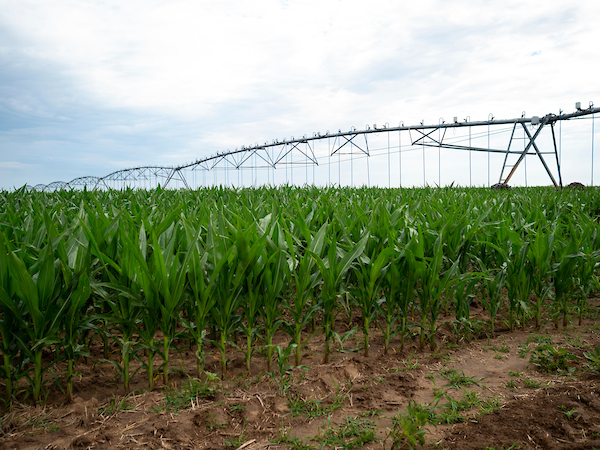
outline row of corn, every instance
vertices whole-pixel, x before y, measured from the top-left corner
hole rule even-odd
[[[370,333],[378,326],[383,334],[385,353],[393,345],[401,351],[413,336],[419,346],[436,345],[436,333],[441,323],[451,323],[456,333],[471,333],[475,324],[470,312],[473,301],[478,299],[487,312],[487,332],[494,333],[497,325],[540,327],[549,320],[566,326],[570,317],[581,320],[591,308],[587,298],[598,288],[600,195],[596,189],[573,191],[536,188],[499,192],[482,189],[372,189],[283,187],[279,188],[123,191],[0,192],[0,348],[3,358],[0,371],[8,402],[29,396],[36,402],[43,402],[48,392],[47,381],[53,379],[71,401],[76,362],[83,357],[89,365],[91,342],[101,342],[105,359],[113,364],[128,392],[134,367],[146,376],[151,390],[158,376],[167,384],[173,346],[190,345],[195,349],[198,374],[203,372],[207,342],[219,351],[223,375],[227,369],[227,354],[233,346],[243,352],[249,372],[256,352],[263,354],[270,372],[275,358],[288,358],[301,365],[303,351],[314,333],[321,333],[325,341],[323,360],[328,362],[333,344],[341,339],[340,319],[351,324],[360,316],[361,350],[368,356]],[[287,333],[290,342],[285,351],[273,344],[276,333]],[[118,358],[108,352],[117,344]]]

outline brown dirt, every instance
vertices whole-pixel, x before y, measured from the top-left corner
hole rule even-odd
[[[230,351],[229,371],[225,379],[214,383],[214,393],[211,397],[194,399],[172,411],[165,411],[165,395],[179,388],[195,374],[194,352],[182,344],[181,352],[172,354],[172,376],[169,388],[160,385],[153,391],[148,391],[144,371],[139,371],[133,379],[134,393],[126,396],[112,366],[107,363],[78,362],[74,403],[65,405],[62,394],[49,380],[50,392],[46,407],[17,404],[0,418],[0,449],[157,448],[243,448],[249,450],[268,448],[294,448],[293,442],[321,449],[319,438],[348,418],[375,420],[377,441],[366,444],[364,448],[391,448],[392,416],[405,411],[409,401],[424,404],[433,402],[436,392],[443,391],[458,399],[464,391],[448,387],[443,372],[452,369],[479,382],[463,389],[476,392],[481,397],[498,398],[503,407],[485,415],[478,409],[464,412],[462,423],[427,427],[425,448],[475,449],[494,448],[555,449],[600,448],[600,377],[587,370],[583,353],[600,345],[600,326],[588,319],[582,326],[570,324],[568,328],[556,330],[549,324],[542,330],[501,331],[489,339],[482,333],[471,341],[456,338],[447,324],[439,330],[440,351],[418,350],[415,339],[402,354],[392,350],[390,355],[383,355],[383,341],[378,330],[372,329],[370,356],[365,358],[359,348],[363,339],[359,332],[334,353],[329,364],[321,364],[323,337],[314,336],[304,354],[303,367],[288,370],[285,384],[267,374],[263,355],[254,354],[252,373],[246,373],[241,351]],[[544,338],[580,357],[572,365],[576,370],[572,375],[544,374],[529,362],[532,351]],[[316,417],[293,411],[291,400],[300,400],[332,411]],[[218,372],[219,363],[216,349],[208,348],[206,371]],[[289,338],[281,333],[275,343],[284,346]],[[93,359],[101,359],[100,344],[95,344]],[[518,355],[525,344],[530,351],[524,359]],[[338,331],[345,331],[348,326],[340,321]],[[287,442],[274,442],[287,435]],[[332,408],[336,401],[342,404],[336,409]],[[117,348],[111,358],[118,358]],[[476,307],[473,315],[482,314]]]

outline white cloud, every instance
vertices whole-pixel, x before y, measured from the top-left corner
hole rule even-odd
[[[27,169],[31,167],[31,165],[29,164],[25,164],[21,162],[15,161],[0,161],[0,169]]]

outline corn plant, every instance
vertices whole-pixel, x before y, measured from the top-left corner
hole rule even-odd
[[[46,214],[45,221],[48,236],[55,247],[55,251],[64,282],[62,287],[61,298],[64,304],[59,342],[63,349],[63,355],[67,362],[66,386],[65,393],[67,402],[71,402],[73,398],[73,370],[76,359],[80,356],[87,356],[82,337],[83,333],[93,328],[94,315],[88,313],[89,304],[88,300],[91,294],[90,278],[88,274],[92,266],[90,249],[84,233],[79,224],[86,216],[85,209],[81,206],[73,225],[64,233],[60,234],[54,224]]]
[[[390,341],[396,334],[400,333],[400,351],[403,351],[408,330],[408,311],[415,299],[415,290],[417,273],[416,270],[416,259],[414,254],[408,245],[399,252],[399,254],[393,256],[385,276],[385,299],[379,304],[383,312],[383,322],[385,325],[382,329],[384,337],[384,351],[387,355],[389,349]],[[398,320],[399,330],[392,330],[392,326]]]
[[[197,233],[190,223],[186,222],[185,226],[188,241],[197,244],[189,247],[189,254],[187,271],[188,279],[186,284],[189,290],[188,313],[189,317],[187,321],[182,322],[196,343],[196,360],[198,377],[203,373],[205,358],[203,348],[206,337],[206,330],[210,320],[212,308],[217,300],[216,291],[218,279],[222,275],[224,267],[235,248],[231,247],[224,252],[217,261],[209,260],[213,253],[201,247],[200,240],[195,237]]]
[[[387,247],[377,255],[375,261],[371,260],[366,264],[358,264],[354,271],[356,279],[356,285],[355,289],[356,295],[359,299],[358,303],[361,311],[363,323],[363,327],[364,344],[363,348],[365,357],[369,356],[369,331],[371,322],[377,317],[378,310],[386,274],[390,259],[393,254],[393,249]]]
[[[67,402],[72,402],[73,398],[73,374],[74,362],[78,356],[88,354],[82,351],[84,347],[80,338],[83,330],[92,326],[91,322],[94,318],[86,313],[86,305],[91,293],[90,283],[86,272],[76,276],[77,283],[73,285],[74,289],[66,300],[66,308],[63,320],[63,325],[64,333],[61,340],[67,362],[66,387],[65,393]]]
[[[211,221],[208,237],[208,243],[213,261],[217,261],[226,256],[233,245],[233,250],[222,267],[222,271],[217,279],[215,292],[217,300],[211,309],[212,322],[219,333],[219,340],[214,342],[221,354],[221,365],[222,377],[225,378],[227,361],[226,356],[227,345],[232,334],[237,330],[240,319],[238,312],[244,287],[250,268],[254,265],[263,246],[263,240],[258,240],[253,244],[249,243],[247,236],[255,231],[251,228],[245,230],[235,228],[230,224],[226,224],[224,216],[220,216],[217,220]],[[226,228],[231,228],[233,235],[231,240],[225,238],[223,233],[226,232]]]
[[[177,238],[163,235],[164,239],[161,244],[155,233],[152,233],[153,250],[152,254],[153,258],[152,273],[157,292],[158,304],[160,309],[159,326],[163,334],[163,358],[164,362],[163,373],[163,384],[168,385],[169,359],[169,353],[170,347],[175,337],[177,326],[180,322],[179,317],[183,304],[186,300],[185,290],[186,270],[190,252],[185,252],[185,257],[181,261],[175,247]],[[194,247],[194,241],[189,244]]]
[[[399,300],[401,278],[399,274],[400,253],[399,245],[405,235],[406,230],[403,221],[403,214],[406,208],[398,208],[390,213],[383,205],[379,204],[377,217],[380,216],[380,222],[377,222],[371,226],[371,232],[380,231],[377,237],[379,242],[381,242],[389,252],[389,263],[385,271],[381,284],[381,297],[377,302],[378,314],[375,321],[382,331],[384,338],[384,354],[388,354],[391,340],[397,333],[396,323],[400,317],[399,308]]]
[[[383,297],[379,300],[378,305],[380,312],[379,319],[376,323],[380,328],[383,334],[384,340],[384,355],[389,354],[389,350],[392,339],[396,336],[398,331],[397,322],[401,320],[398,304],[399,304],[399,287],[396,281],[400,279],[399,272],[395,265],[396,259],[392,259],[388,268],[385,278]]]
[[[449,211],[450,218],[445,218],[444,232],[444,253],[451,261],[459,261],[458,270],[461,274],[468,271],[468,266],[472,259],[472,253],[478,244],[478,237],[488,226],[493,224],[484,222],[488,217],[492,211],[491,207],[481,211],[479,206],[466,205],[466,210],[459,214],[459,210]]]
[[[581,325],[583,320],[583,315],[586,308],[587,300],[590,294],[593,289],[598,290],[600,289],[600,284],[596,274],[600,264],[600,250],[591,250],[578,253],[577,277],[578,281],[577,298],[579,317],[579,325]]]
[[[92,285],[94,295],[97,303],[103,303],[102,311],[96,314],[95,320],[104,323],[102,336],[105,343],[108,339],[109,329],[108,325],[119,332],[116,338],[121,347],[121,358],[119,362],[109,360],[122,375],[125,392],[130,393],[130,362],[136,351],[134,337],[141,314],[143,303],[141,293],[141,288],[136,275],[137,260],[135,256],[133,244],[121,245],[122,251],[116,257],[118,264],[100,249],[106,238],[97,234],[98,228],[82,221],[81,227],[89,246],[91,254],[95,256],[100,264],[97,270],[101,275],[102,282]],[[132,232],[132,225],[125,220],[119,220],[120,225],[116,234],[109,238],[113,242],[129,242],[127,235]],[[90,217],[89,212],[86,219],[91,222],[95,220],[95,216]]]
[[[292,336],[292,344],[295,344],[295,365],[299,367],[302,357],[302,353],[307,341],[302,339],[302,331],[311,321],[318,308],[316,304],[311,302],[314,296],[314,290],[321,280],[317,264],[311,254],[321,257],[328,225],[324,223],[314,236],[309,235],[308,251],[302,254],[296,251],[292,236],[287,228],[285,236],[287,241],[292,269],[292,276],[294,291],[294,295],[287,308],[292,320],[286,327],[287,331]]]
[[[531,274],[532,270],[531,261],[527,258],[529,241],[524,241],[517,233],[511,232],[512,241],[509,250],[506,255],[507,259],[507,272],[506,287],[508,292],[509,306],[509,328],[513,330],[515,322],[515,316],[521,315],[522,326],[525,327],[527,313],[529,312],[528,300],[532,289],[532,279]]]
[[[121,260],[129,256],[129,247],[122,244],[123,234],[131,232],[132,225],[122,212],[114,208],[111,216],[105,214],[101,203],[92,195],[89,202],[84,205],[86,213],[80,220],[79,224],[91,253],[93,266],[89,270],[99,270],[101,284],[95,283],[95,295],[94,308],[96,313],[97,333],[103,341],[104,359],[108,359],[110,328],[116,324],[122,324],[124,318],[130,324],[129,328],[135,328],[135,319],[128,320],[126,311],[131,305],[121,305],[117,308],[122,311],[122,315],[116,322],[106,316],[115,312],[114,304],[110,304],[114,295],[119,297],[119,303],[128,301],[124,299],[131,296],[139,297],[140,289],[136,291],[135,286],[130,286],[130,280],[134,276],[132,264]],[[121,265],[129,265],[131,269],[128,274],[123,275]],[[110,283],[112,286],[104,286],[103,283]],[[130,338],[125,341],[130,343]],[[131,309],[135,309],[132,305]]]
[[[484,274],[481,279],[487,292],[487,295],[482,296],[482,303],[486,309],[490,316],[490,330],[493,336],[495,332],[495,324],[497,315],[502,302],[502,291],[506,284],[507,275],[506,262],[499,269],[487,269],[482,261],[477,257],[477,261],[481,271]]]
[[[551,291],[552,285],[549,281],[549,277],[552,270],[552,261],[554,241],[554,237],[556,230],[555,225],[547,232],[543,229],[541,225],[538,225],[536,236],[528,247],[528,257],[531,262],[533,290],[537,299],[533,306],[534,312],[536,329],[540,329],[541,323],[542,306],[545,300]]]
[[[153,274],[147,260],[148,258],[148,248],[146,230],[145,225],[142,224],[139,233],[134,240],[125,234],[122,235],[123,245],[131,252],[131,256],[135,261],[134,267],[136,280],[141,288],[142,295],[140,297],[141,304],[140,315],[142,325],[138,330],[138,334],[141,339],[140,348],[147,352],[147,362],[145,365],[150,390],[154,389],[154,357],[159,351],[155,343],[155,336],[158,329],[159,319],[161,315],[158,287],[154,280]],[[129,361],[129,357],[132,352],[130,341],[125,341],[124,346],[122,350],[124,361]],[[128,365],[125,375],[128,380]],[[127,336],[128,340],[132,337]]]
[[[334,235],[325,239],[328,246],[327,258],[324,260],[316,254],[309,252],[319,268],[323,282],[321,290],[321,304],[323,331],[325,335],[325,344],[323,360],[325,364],[329,362],[330,348],[330,342],[334,336],[335,328],[336,305],[338,296],[342,293],[342,284],[346,275],[353,263],[357,260],[364,250],[369,236],[365,235],[353,248],[346,252],[339,252],[342,254],[341,259],[338,255],[338,251],[337,242]]]
[[[598,227],[591,221],[584,224],[580,224],[581,230],[581,237],[580,250],[577,255],[578,262],[576,274],[577,284],[576,296],[578,305],[579,319],[579,325],[582,325],[583,315],[586,306],[588,297],[593,289],[599,290],[600,284],[596,275],[600,262],[599,238]]]
[[[425,234],[420,228],[415,249],[416,269],[416,275],[419,281],[417,285],[417,294],[419,302],[419,311],[421,318],[419,347],[424,347],[426,333],[428,330],[431,348],[435,349],[435,335],[437,319],[441,311],[442,297],[451,287],[455,282],[454,277],[458,269],[458,261],[453,262],[451,266],[444,270],[444,258],[442,242],[443,236],[443,229],[439,231],[431,250],[431,256],[426,256],[425,247]]]
[[[456,328],[457,331],[461,329],[466,330],[467,340],[470,339],[472,327],[472,324],[470,316],[470,306],[475,295],[474,291],[485,275],[481,272],[470,272],[457,277],[454,289],[455,306]]]
[[[9,270],[10,258],[10,248],[4,233],[0,231],[0,334],[2,338],[1,342],[3,358],[3,378],[5,382],[6,392],[6,401],[7,405],[12,404],[15,383],[21,377],[16,372],[17,370],[13,364],[19,353],[19,347],[17,343],[26,342],[26,338],[23,334],[27,325],[24,321],[26,303],[19,299],[15,293],[14,278]]]
[[[23,253],[15,254],[12,250],[8,250],[9,269],[17,300],[11,302],[3,296],[3,304],[10,309],[13,314],[18,313],[17,304],[23,302],[25,315],[24,332],[25,342],[21,342],[21,348],[33,363],[33,377],[30,378],[33,400],[37,403],[42,402],[43,390],[43,376],[45,369],[42,359],[43,350],[58,342],[61,322],[65,311],[66,302],[60,297],[63,286],[62,273],[55,268],[55,256],[51,243],[40,249],[36,264],[28,268],[23,261]]]
[[[254,351],[254,344],[259,333],[259,327],[258,323],[260,318],[260,312],[263,307],[263,293],[261,289],[261,280],[265,266],[261,256],[251,269],[246,281],[245,297],[246,301],[242,303],[241,307],[243,311],[243,315],[244,319],[240,325],[246,337],[246,353],[245,358],[247,370],[249,374],[251,370],[251,362]]]
[[[566,242],[562,241],[554,247],[554,258],[556,262],[553,265],[553,284],[555,293],[552,314],[555,328],[558,328],[560,314],[563,319],[563,327],[566,327],[568,322],[569,302],[571,295],[575,292],[577,284],[576,277],[578,260],[577,253],[578,248],[577,243],[571,240]]]
[[[283,322],[280,316],[281,310],[279,306],[282,300],[283,288],[287,282],[289,270],[284,252],[280,250],[276,250],[266,261],[264,270],[261,277],[260,283],[263,293],[263,299],[262,306],[259,311],[263,319],[263,324],[265,336],[265,349],[267,364],[267,371],[271,373],[274,348],[273,343],[273,337]]]

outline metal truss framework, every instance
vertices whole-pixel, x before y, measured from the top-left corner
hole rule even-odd
[[[320,165],[314,150],[316,141],[329,140],[329,156],[359,152],[369,157],[368,136],[372,134],[408,131],[411,137],[411,145],[504,154],[504,160],[498,183],[508,183],[518,167],[527,155],[537,155],[552,182],[557,188],[562,186],[561,170],[554,127],[558,121],[567,120],[600,112],[600,108],[594,108],[591,103],[589,108],[581,109],[569,114],[548,114],[542,117],[521,118],[505,120],[470,121],[446,123],[439,124],[390,127],[386,123],[384,127],[368,126],[363,131],[352,128],[349,132],[328,133],[314,133],[312,137],[292,138],[288,140],[266,142],[262,145],[246,146],[231,151],[223,152],[186,164],[172,167],[162,166],[143,166],[118,170],[103,177],[89,176],[80,177],[68,182],[57,181],[46,185],[36,185],[32,189],[44,191],[74,188],[101,189],[122,188],[133,185],[137,187],[154,187],[159,184],[163,187],[181,183],[185,188],[191,187],[185,170],[194,174],[200,172],[206,173],[220,169],[232,170],[265,168],[274,169],[284,166],[290,167],[294,165]],[[448,129],[452,128],[487,127],[512,124],[512,132],[506,149],[488,148],[460,145],[444,142]],[[553,146],[551,150],[542,151],[536,141],[543,129],[549,126],[551,130]],[[524,130],[526,142],[523,150],[514,150],[515,131],[520,128]],[[555,177],[543,155],[553,155],[556,163]],[[528,124],[536,131],[531,135]],[[298,156],[294,162],[294,154]]]

